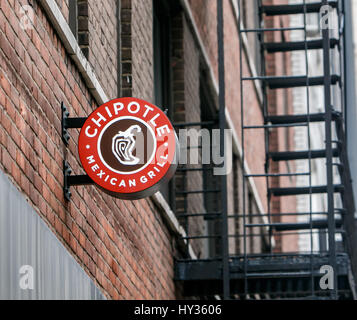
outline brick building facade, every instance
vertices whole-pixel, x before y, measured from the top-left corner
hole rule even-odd
[[[72,188],[71,202],[65,200],[63,190],[63,161],[67,160],[76,174],[83,173],[77,153],[78,130],[72,130],[68,149],[61,139],[61,102],[66,105],[72,117],[85,117],[101,104],[113,98],[131,96],[146,100],[166,109],[173,123],[217,121],[218,99],[218,70],[216,0],[180,0],[170,1],[148,0],[55,0],[1,0],[0,13],[0,168],[5,180],[15,187],[11,192],[19,194],[45,223],[38,228],[49,228],[64,254],[74,258],[73,265],[77,265],[90,283],[107,299],[173,299],[182,297],[181,287],[174,282],[174,261],[186,254],[200,258],[215,256],[218,251],[216,242],[197,239],[191,240],[189,251],[184,250],[185,229],[189,234],[202,235],[214,232],[216,226],[202,216],[183,220],[179,215],[188,212],[209,212],[215,209],[215,198],[198,194],[173,196],[172,189],[200,190],[210,183],[214,184],[214,178],[197,171],[178,171],[174,180],[159,193],[149,198],[138,201],[123,201],[112,198],[93,186]],[[258,178],[247,178],[246,208],[243,208],[242,196],[243,167],[247,173],[265,171],[264,131],[247,131],[245,139],[245,164],[241,163],[241,132],[239,72],[240,68],[238,22],[238,6],[236,1],[224,0],[227,127],[233,130],[233,169],[228,178],[228,210],[231,215],[247,211],[254,214],[267,212],[266,183]],[[262,89],[258,81],[245,83],[245,125],[263,124],[261,101]],[[243,73],[252,76],[259,74],[259,52],[255,39],[249,35],[244,42]],[[282,55],[266,62],[271,74],[289,73],[289,55]],[[286,128],[272,133],[276,148],[280,151],[293,146],[293,136]],[[268,248],[269,236],[262,231],[261,235],[249,238],[248,249],[252,253],[264,252]],[[19,260],[19,265],[34,265],[36,284],[33,299],[42,289],[41,270],[36,270],[36,249],[33,256]],[[272,113],[281,114],[291,98],[289,94],[276,93],[274,103],[269,106]],[[248,27],[255,27],[257,13],[250,0],[245,0],[242,6]],[[294,212],[295,202],[295,198],[273,201],[273,212]],[[229,232],[238,236],[243,234],[241,217],[229,220]],[[229,249],[232,254],[242,253],[243,237],[236,237],[229,240]],[[287,243],[275,239],[276,251],[293,250],[298,241],[289,239]],[[17,255],[22,256],[29,244],[25,241],[21,246],[15,238],[12,244]],[[275,178],[274,185],[293,186],[294,180]],[[288,27],[289,21],[273,18],[268,24]],[[250,223],[262,223],[266,218],[253,215]],[[23,297],[24,292],[14,290],[11,297]],[[59,298],[67,298],[72,286]],[[267,2],[277,4],[282,1],[272,0]],[[289,169],[272,168],[277,172]],[[78,292],[77,299],[86,296]],[[261,230],[251,229],[253,235]],[[16,285],[16,278],[8,286]]]

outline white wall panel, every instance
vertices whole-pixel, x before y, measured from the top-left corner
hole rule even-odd
[[[17,299],[61,299],[81,300],[104,299],[103,295],[94,283],[28,203],[23,196],[8,179],[0,170],[0,300]],[[24,290],[20,288],[20,268],[25,265],[33,266],[34,273],[34,290]]]

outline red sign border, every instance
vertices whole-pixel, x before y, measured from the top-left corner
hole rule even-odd
[[[126,200],[135,200],[148,197],[157,192],[163,184],[167,183],[175,173],[178,161],[179,145],[175,131],[170,121],[164,112],[156,106],[148,102],[141,99],[130,97],[124,97],[111,100],[101,105],[89,115],[80,132],[78,142],[78,150],[80,161],[84,170],[97,186],[106,193],[118,198]],[[162,141],[157,139],[157,147],[153,162],[137,173],[130,176],[132,182],[135,178],[136,186],[129,188],[123,186],[119,187],[120,181],[124,180],[130,175],[119,174],[112,171],[100,159],[97,146],[99,137],[106,124],[115,119],[125,116],[136,117],[144,121],[154,130],[156,138],[158,137],[157,128],[161,128],[165,125],[166,133],[162,130]],[[99,114],[109,117],[101,127],[96,127],[97,133],[94,137],[90,138],[84,134],[88,126],[91,128],[95,126],[92,120]],[[139,104],[142,109],[136,114],[130,113],[127,108],[132,103]],[[126,107],[119,111],[117,115],[114,115],[113,106],[121,102]],[[167,158],[165,166],[159,167],[158,164],[163,165],[157,160],[162,156]],[[149,112],[155,112],[154,122],[150,122],[151,114],[148,118]],[[139,182],[144,175],[149,180],[145,183]],[[154,172],[155,176],[149,179],[148,172]],[[117,185],[112,185],[113,179],[116,179]],[[89,163],[88,157],[91,157],[94,162]],[[102,175],[99,179],[98,172]],[[108,114],[106,107],[110,109]],[[129,183],[129,179],[127,179],[127,186]],[[133,190],[133,192],[126,192],[129,190]],[[113,115],[110,119],[109,114]],[[146,118],[142,117],[146,114]]]

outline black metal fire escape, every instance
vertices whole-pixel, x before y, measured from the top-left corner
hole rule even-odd
[[[220,223],[219,234],[194,236],[186,235],[187,253],[192,239],[203,239],[220,238],[220,255],[203,259],[185,258],[176,262],[176,280],[183,285],[185,295],[189,296],[210,297],[218,295],[224,298],[253,299],[295,298],[300,299],[355,299],[355,287],[353,279],[357,275],[355,209],[345,141],[344,124],[345,105],[344,84],[344,0],[310,2],[303,0],[296,4],[274,5],[267,5],[261,0],[253,0],[258,2],[261,25],[255,29],[243,29],[239,20],[240,54],[240,62],[242,66],[244,51],[243,39],[248,32],[257,34],[260,40],[262,59],[262,64],[259,76],[244,75],[242,68],[240,72],[241,94],[241,145],[243,146],[242,167],[244,173],[243,186],[243,212],[227,214],[227,191],[221,188],[221,209],[214,213],[203,213],[185,212],[181,217],[187,218],[197,216]],[[273,90],[306,87],[306,114],[269,114],[269,93]],[[305,55],[306,68],[301,76],[273,76],[267,75],[265,63],[267,55],[301,50]],[[264,130],[266,161],[264,173],[245,173],[245,135],[248,130]],[[292,129],[298,127],[307,128],[307,150],[301,151],[287,150],[282,152],[273,149],[271,145],[271,133],[280,128]],[[245,122],[247,106],[245,105],[244,84],[251,81],[258,81],[262,87],[264,123],[247,126]],[[332,37],[329,28],[321,28],[321,39],[309,39],[307,27],[308,14],[325,14],[327,9],[333,10],[338,18],[338,37]],[[266,183],[267,195],[267,213],[249,212],[246,202],[247,179]],[[273,200],[283,197],[292,197],[302,195],[308,196],[309,212],[273,212],[271,208]],[[276,240],[293,235],[306,235],[310,242],[310,250],[294,252],[278,251],[273,247]],[[266,27],[267,16],[303,15],[303,25],[298,27]],[[286,161],[307,160],[308,172],[277,172],[271,169],[274,163]],[[324,112],[318,113],[311,112],[309,95],[311,86],[320,86],[324,88]],[[325,131],[325,150],[314,150],[311,146],[311,127],[316,123],[324,123]],[[327,183],[323,185],[312,185],[312,163],[315,159],[325,159]],[[323,74],[313,77],[309,75],[309,50],[321,50],[323,58]],[[299,41],[268,42],[267,33],[301,31],[305,37]],[[252,253],[247,247],[247,239],[265,234],[268,240],[268,249],[259,253]],[[289,177],[294,178],[305,175],[309,183],[305,186],[277,187],[273,182],[280,178]],[[320,286],[321,266],[331,266],[334,271],[333,288],[325,289]],[[326,212],[313,212],[312,197],[316,194],[326,194]],[[228,240],[235,237],[243,237],[243,248],[239,254],[229,255]],[[228,227],[232,219],[238,219],[243,225],[243,233],[237,236],[228,233]],[[219,40],[220,64],[220,93],[224,92],[224,73],[222,56],[223,42]],[[223,24],[222,1],[218,0],[218,36],[222,37]],[[224,100],[221,96],[220,107],[220,130],[225,129]],[[327,239],[325,247],[314,244],[317,235],[323,235]],[[337,53],[339,68],[331,68],[332,50],[335,58]],[[252,223],[250,217],[259,217],[264,223]],[[221,183],[226,184],[226,180],[222,179]],[[301,223],[301,216],[306,219]]]

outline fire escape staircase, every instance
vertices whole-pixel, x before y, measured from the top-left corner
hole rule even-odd
[[[322,50],[325,65],[323,75],[310,78],[307,66],[305,76],[266,76],[264,61],[260,76],[246,77],[241,70],[242,145],[244,146],[244,132],[255,129],[264,130],[266,139],[266,162],[264,174],[245,174],[244,178],[266,178],[268,203],[267,223],[247,223],[247,216],[254,213],[243,213],[232,215],[217,213],[198,214],[187,212],[180,216],[185,218],[201,216],[218,221],[223,225],[231,223],[230,219],[240,217],[243,222],[244,251],[237,255],[232,255],[225,251],[222,243],[233,237],[226,232],[227,228],[221,227],[222,232],[214,237],[221,239],[223,248],[221,256],[208,259],[181,258],[176,263],[175,270],[176,280],[181,283],[187,296],[207,297],[220,296],[227,299],[275,299],[356,299],[355,292],[354,278],[357,274],[356,235],[354,214],[355,210],[344,132],[344,116],[343,26],[339,33],[339,38],[331,37],[329,29],[321,31],[322,39],[310,40],[307,36],[307,13],[319,13],[322,7],[328,5],[337,12],[341,27],[344,13],[343,0],[309,2],[302,0],[301,4],[267,5],[261,0],[253,0],[258,2],[262,24],[256,29],[244,29],[239,21],[240,35],[241,65],[242,61],[243,35],[252,32],[259,34],[262,55],[299,51],[304,52],[308,67],[308,50]],[[308,100],[306,114],[269,115],[268,110],[268,90],[306,87],[309,98],[308,88],[314,86],[324,87],[325,113],[311,113]],[[312,150],[310,141],[307,151],[271,151],[269,135],[272,129],[285,128],[306,127],[310,139],[310,126],[314,123],[325,124],[325,150]],[[324,232],[329,242],[325,250],[312,248],[306,252],[274,252],[272,242],[275,235],[283,235],[287,232],[304,232],[312,237],[314,232]],[[264,104],[264,125],[244,126],[244,104],[243,83],[249,81],[259,81],[263,87]],[[293,196],[306,195],[310,200],[310,212],[272,214],[270,211],[272,198]],[[304,26],[288,28],[264,28],[264,18],[271,16],[296,15],[304,15]],[[269,234],[270,247],[268,251],[257,254],[248,253],[246,242],[252,230],[258,229]],[[309,173],[271,173],[271,163],[297,160],[309,161]],[[288,32],[301,29],[304,33],[304,41],[298,41],[273,43],[264,41],[266,32]],[[271,178],[305,175],[309,180],[309,184],[302,187],[271,187]],[[312,185],[312,175],[311,162],[315,159],[326,159],[327,185]],[[333,266],[334,274],[334,288],[326,290],[320,287],[321,266]],[[312,212],[311,199],[314,194],[325,194],[327,201],[327,212]],[[332,49],[340,52],[341,71],[337,74],[331,74],[330,63]],[[341,93],[340,107],[332,106],[331,90],[336,87]],[[296,217],[303,216],[309,218],[304,222],[286,222],[275,219],[284,216]],[[334,166],[339,170],[339,180],[334,178]],[[189,247],[190,240],[198,238],[188,236],[184,239]],[[342,207],[336,206],[338,195],[341,199]],[[342,240],[337,245],[336,234],[341,235]],[[198,237],[202,239],[210,239],[209,235]],[[245,181],[243,187],[245,193]]]

